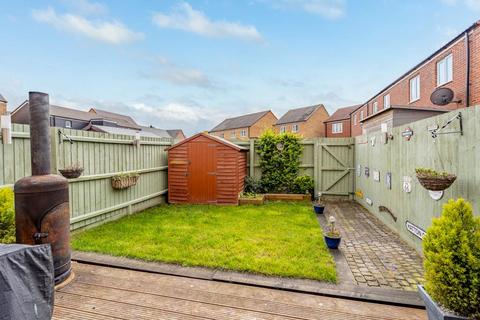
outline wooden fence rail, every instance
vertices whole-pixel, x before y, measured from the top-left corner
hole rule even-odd
[[[100,223],[153,206],[164,201],[167,190],[167,153],[165,149],[173,143],[173,139],[159,138],[142,138],[139,146],[133,145],[133,136],[116,135],[67,129],[51,128],[52,157],[52,173],[57,173],[59,169],[78,162],[84,169],[83,175],[79,178],[69,180],[70,207],[71,217],[71,229],[73,230]],[[19,179],[31,174],[29,126],[13,124],[12,144],[8,145],[0,144],[0,186],[12,186]],[[111,177],[122,173],[139,173],[140,177],[136,186],[123,190],[114,190],[111,186]]]

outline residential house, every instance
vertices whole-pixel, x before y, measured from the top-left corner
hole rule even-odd
[[[186,135],[184,134],[183,130],[179,129],[168,129],[167,131],[169,135],[177,141],[180,141],[186,139]]]
[[[7,101],[0,92],[0,115],[2,115],[6,114],[7,110]]]
[[[362,105],[352,105],[354,106],[345,107],[337,109],[329,118],[324,121],[325,127],[326,137],[351,137],[351,119],[350,114]]]
[[[306,138],[321,137],[325,137],[325,127],[324,122],[329,116],[328,112],[322,104],[312,106],[299,108],[290,110],[281,117],[275,124],[275,128],[276,132],[284,133],[285,132],[291,132],[299,134]]]
[[[93,115],[92,120],[98,119],[99,120],[105,120],[111,122],[113,122],[116,126],[125,128],[136,129],[140,129],[140,126],[136,123],[134,119],[129,116],[112,112],[99,109],[95,108],[91,108],[88,112]]]
[[[258,138],[265,130],[273,128],[273,126],[277,120],[277,118],[270,109],[262,112],[253,113],[232,118],[226,119],[212,129],[211,129],[209,133],[216,136],[229,140],[247,140],[251,138]]]
[[[480,104],[480,22],[476,22],[471,26],[391,83],[351,113],[351,136],[358,136],[367,131],[371,132],[381,127],[381,122],[388,128],[429,117],[444,112]],[[434,105],[430,100],[431,93],[441,87],[450,88],[454,93],[454,98],[452,102],[444,106]],[[390,108],[394,110],[387,112],[383,110]]]

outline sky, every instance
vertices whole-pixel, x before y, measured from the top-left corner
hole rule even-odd
[[[167,129],[182,128],[187,135],[210,129],[226,117],[270,109],[280,118],[288,109],[323,103],[331,113],[339,107],[362,103],[480,18],[480,0],[207,0],[173,1],[167,0],[124,1],[80,0],[0,0],[0,93],[8,100],[10,111],[27,99],[29,90],[49,93],[51,103],[83,110],[93,107],[131,115],[141,124]]]

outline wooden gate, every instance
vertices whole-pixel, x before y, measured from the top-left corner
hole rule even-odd
[[[316,195],[352,196],[354,192],[354,142],[352,138],[322,138],[315,141],[314,150],[314,160]]]

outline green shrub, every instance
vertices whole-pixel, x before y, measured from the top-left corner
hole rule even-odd
[[[260,160],[260,165],[262,173],[261,184],[265,192],[289,192],[293,187],[294,180],[298,175],[300,164],[300,158],[303,149],[300,143],[300,136],[292,133],[275,134],[272,130],[267,130],[261,136],[258,143],[258,149]]]
[[[302,176],[298,176],[294,181],[293,186],[293,190],[291,190],[295,193],[304,194],[313,194],[314,186],[314,180],[310,176],[304,175]]]
[[[480,217],[473,217],[471,204],[461,198],[455,201],[451,199],[448,203],[444,205],[441,217],[433,219],[433,224],[427,231],[423,244],[425,259],[424,263],[425,269],[425,286],[427,291],[437,303],[447,309],[464,316],[469,316],[475,319],[480,319]]]
[[[2,188],[0,191],[0,243],[11,243],[15,242],[15,221],[14,202],[14,198],[13,191],[9,188]]]
[[[245,178],[244,191],[246,193],[254,193],[252,194],[262,193],[262,187],[259,179],[250,176],[246,176]]]

